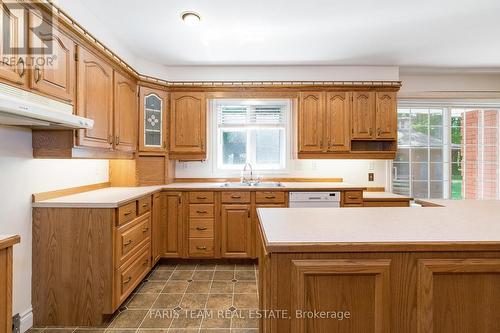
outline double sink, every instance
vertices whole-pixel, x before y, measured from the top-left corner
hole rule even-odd
[[[221,187],[228,188],[234,187],[236,188],[243,187],[284,187],[284,185],[280,182],[226,182],[219,186]]]

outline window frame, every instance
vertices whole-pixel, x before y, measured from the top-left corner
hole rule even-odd
[[[497,128],[499,132],[497,138],[497,185],[497,199],[500,199],[500,101],[479,101],[421,100],[399,100],[397,110],[404,109],[436,109],[438,108],[443,110],[443,124],[442,122],[443,134],[442,144],[443,152],[443,181],[443,199],[451,199],[452,189],[452,163],[453,165],[452,157],[453,145],[451,135],[452,126],[451,122],[453,109],[461,109],[465,110],[476,109],[481,110],[481,115],[483,115],[485,110],[498,110]],[[390,164],[390,168],[388,173],[391,191],[394,191],[394,180],[393,176],[394,164],[398,162],[393,160]],[[411,162],[411,155],[408,162],[409,166],[409,196],[413,196],[413,184]],[[483,137],[484,127],[483,118],[481,118],[479,129],[481,141]],[[430,169],[429,167],[427,180],[428,184],[428,199],[430,196],[430,187],[431,183],[430,174]],[[481,200],[484,194],[483,187],[483,176],[481,173],[480,196]],[[477,144],[481,150],[485,148],[483,143]],[[427,164],[431,166],[430,155]],[[464,187],[465,179],[462,179],[462,187]],[[411,136],[408,149],[411,149]],[[484,166],[480,165],[479,169],[482,170]],[[465,160],[465,153],[461,158]],[[428,144],[428,153],[430,152]]]
[[[265,168],[255,162],[256,158],[255,154],[256,140],[255,132],[247,133],[247,154],[251,155],[250,162],[254,171],[256,171],[261,175],[287,174],[290,170],[291,158],[291,138],[292,114],[293,100],[286,98],[219,98],[210,100],[210,109],[212,129],[213,145],[213,168],[214,174],[225,175],[240,176],[244,164],[238,164],[233,166],[229,165],[224,165],[222,162],[223,155],[222,150],[222,132],[225,130],[229,131],[246,130],[252,126],[244,127],[233,126],[233,127],[219,128],[217,106],[219,101],[231,101],[240,102],[247,101],[250,105],[249,101],[256,102],[260,102],[264,104],[274,102],[286,103],[284,118],[283,135],[282,133],[283,141],[281,149],[281,163],[280,167],[272,168]],[[263,126],[262,129],[269,128],[281,128],[278,126]],[[247,156],[247,161],[250,159]]]

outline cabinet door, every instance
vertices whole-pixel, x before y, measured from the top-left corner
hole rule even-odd
[[[251,257],[252,244],[251,243],[252,232],[251,227],[251,220],[250,205],[222,205],[222,240],[221,253],[222,257],[231,258],[247,258]]]
[[[317,92],[300,93],[300,102],[298,116],[299,152],[318,152],[323,150],[324,146],[324,135],[323,131],[324,113],[324,93]]]
[[[167,130],[166,126],[167,102],[167,93],[163,91],[140,86],[140,96],[139,101],[140,105],[139,128],[139,150],[145,152],[166,152],[167,140],[166,136]]]
[[[75,51],[75,44],[73,40],[54,27],[49,25],[41,25],[47,28],[47,31],[40,31],[37,37],[30,28],[29,39],[29,43],[30,47],[40,49],[36,57],[42,57],[47,60],[41,64],[34,64],[30,78],[30,88],[41,93],[61,100],[65,102],[73,103],[74,99],[76,78]],[[29,27],[40,26],[42,18],[34,12],[30,12],[29,17]],[[43,45],[51,45],[52,51],[50,54],[45,51]]]
[[[79,46],[78,50],[79,54],[78,70],[77,115],[84,117],[94,119],[94,128],[79,130],[78,135],[78,145],[82,146],[104,148],[112,148],[113,142],[113,71],[112,67],[92,53]]]
[[[182,220],[183,222],[182,207],[182,194],[179,192],[167,192],[161,194],[163,202],[162,207],[162,214],[160,227],[163,240],[162,242],[163,248],[162,252],[164,257],[181,257],[183,254],[183,228]]]
[[[396,93],[392,92],[388,92],[380,93],[376,92],[376,139],[388,139],[397,140],[397,108]]]
[[[326,135],[328,148],[328,151],[350,151],[350,94],[346,92],[328,92],[326,98],[326,123],[327,131]]]
[[[161,193],[157,193],[153,195],[152,217],[151,244],[152,264],[153,266],[157,263],[161,256],[161,250],[162,238],[161,227],[162,213],[164,209],[163,205],[164,201],[161,197]]]
[[[132,79],[120,73],[115,71],[114,76],[114,145],[115,149],[128,152],[136,150],[137,142],[138,112],[137,111],[137,85]]]
[[[206,159],[206,101],[204,93],[171,93],[171,100],[170,135],[170,157],[178,159]]]
[[[25,11],[17,10],[11,10],[7,4],[1,3],[0,5],[2,9],[0,13],[0,30],[3,37],[0,43],[0,80],[21,85],[25,84],[27,76],[25,59],[22,54],[19,54],[19,49],[25,47],[26,37],[26,19]],[[3,48],[7,37],[10,39],[10,49]]]
[[[352,139],[370,139],[374,138],[374,128],[375,118],[374,120],[375,103],[374,99],[375,97],[373,92],[354,92],[353,95],[352,120],[351,124],[352,128]]]

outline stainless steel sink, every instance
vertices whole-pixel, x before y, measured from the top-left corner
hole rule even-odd
[[[230,188],[231,187],[283,187],[283,185],[279,182],[262,182],[256,183],[252,182],[252,183],[232,182],[225,182],[227,183],[223,183],[220,187],[226,187]]]

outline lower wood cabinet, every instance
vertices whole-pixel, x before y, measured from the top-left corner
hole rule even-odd
[[[251,256],[252,242],[251,243],[252,233],[251,206],[247,204],[223,204],[221,210],[221,256],[227,258],[246,258]]]
[[[21,237],[17,236],[12,236],[0,240],[0,317],[0,333],[8,333],[12,332],[12,288],[13,276],[12,278],[13,270],[13,245],[19,243]]]
[[[33,208],[32,300],[35,326],[97,326],[102,324],[111,316],[151,270],[152,247],[151,236],[151,196],[147,196],[115,208]]]
[[[158,262],[162,255],[162,247],[163,231],[161,227],[162,219],[162,214],[165,210],[165,202],[162,198],[162,194],[158,193],[153,194],[152,208],[151,231],[151,253],[152,265],[154,265]]]
[[[169,258],[178,258],[183,256],[184,237],[183,224],[182,193],[180,192],[162,192],[161,197],[163,202],[162,207],[162,215],[160,227],[162,230],[163,239],[162,243],[163,247],[162,253],[162,257]]]

